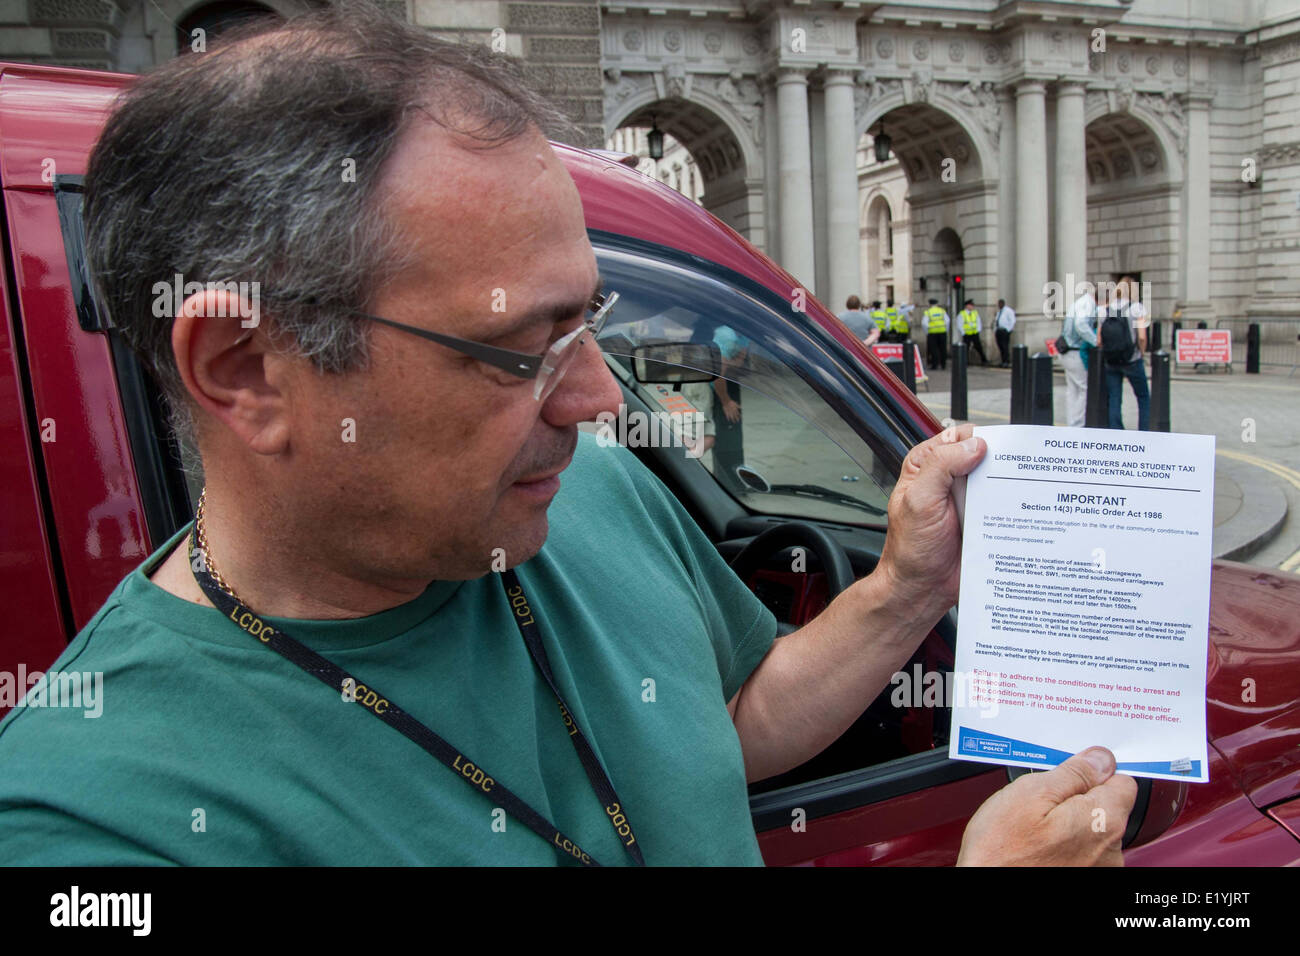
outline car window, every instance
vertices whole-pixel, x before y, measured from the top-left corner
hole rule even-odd
[[[749,510],[761,513],[875,526],[885,525],[888,499],[896,478],[894,468],[861,438],[784,357],[814,345],[793,340],[790,305],[774,295],[733,286],[713,276],[675,264],[622,251],[597,250],[605,288],[621,296],[598,340],[619,376],[662,419],[658,424],[615,420],[604,423],[604,434],[625,444],[681,443],[718,484]],[[696,348],[690,357],[640,362],[641,378],[675,378],[674,370],[690,369],[705,382],[637,381],[633,359],[639,346],[686,343],[707,347],[713,363],[695,361],[705,350]]]

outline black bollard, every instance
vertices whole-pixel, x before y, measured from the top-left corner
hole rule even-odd
[[[903,342],[903,379],[908,388],[915,394],[917,390],[915,367],[915,354],[916,344],[909,338]]]
[[[1012,345],[1011,379],[1010,424],[1023,424],[1029,421],[1029,382],[1028,349],[1024,344]]]
[[[967,345],[964,340],[953,344],[951,358],[952,362],[951,383],[950,417],[958,421],[966,421],[968,417],[967,364]]]
[[[1248,327],[1247,344],[1246,373],[1251,374],[1258,374],[1260,366],[1260,327],[1258,323],[1250,323]]]
[[[1170,354],[1161,349],[1152,355],[1152,386],[1149,429],[1152,431],[1167,432],[1171,431],[1170,407]]]
[[[1149,343],[1149,350],[1153,355],[1162,348],[1161,333],[1161,322],[1157,320],[1151,323],[1150,332],[1148,339]]]
[[[1108,428],[1108,399],[1104,364],[1100,349],[1093,349],[1090,353],[1090,359],[1087,371],[1087,391],[1085,427],[1096,428]]]
[[[1030,376],[1032,393],[1029,423],[1037,425],[1052,425],[1054,421],[1053,394],[1053,367],[1052,356],[1047,353],[1036,353],[1031,360],[1032,371]]]

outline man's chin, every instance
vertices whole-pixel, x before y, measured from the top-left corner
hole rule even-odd
[[[544,511],[539,515],[509,524],[502,529],[502,533],[489,545],[490,563],[490,571],[497,572],[516,567],[534,557],[543,547],[549,532],[549,523]]]

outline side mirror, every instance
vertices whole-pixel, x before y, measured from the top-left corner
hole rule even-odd
[[[1184,782],[1150,778],[1136,778],[1138,791],[1133,808],[1128,819],[1122,842],[1122,849],[1134,848],[1149,842],[1166,831],[1175,821],[1185,804],[1188,793],[1188,784]],[[1006,767],[1009,782],[1028,772],[1042,772],[1021,767]]]
[[[667,342],[639,345],[633,349],[633,374],[640,384],[676,384],[700,382],[708,382],[719,376],[721,368],[721,354],[717,346],[710,343],[692,343]]]
[[[746,465],[738,465],[735,469],[736,476],[747,489],[753,491],[761,493],[770,493],[771,485],[762,475],[752,468]]]

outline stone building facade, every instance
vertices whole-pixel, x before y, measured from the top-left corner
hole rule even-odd
[[[1035,346],[1057,323],[1045,316],[1071,297],[1050,295],[1052,284],[1138,274],[1157,318],[1179,313],[1185,322],[1231,317],[1300,319],[1300,0],[952,0],[893,4],[827,0],[501,0],[396,0],[392,12],[443,34],[494,44],[525,58],[534,77],[578,120],[586,145],[602,145],[620,129],[649,128],[652,120],[690,156],[688,181],[703,205],[774,256],[803,284],[837,309],[849,293],[920,301],[959,274],[982,310],[1004,296],[1022,316],[1018,334]],[[174,0],[0,0],[0,58],[136,71],[176,54],[190,25],[234,7],[298,10],[306,0],[197,4]],[[877,163],[871,146],[881,132],[891,140],[889,160]]]
[[[836,308],[850,292],[919,302],[932,295],[946,303],[954,275],[984,311],[1004,296],[1021,314],[1020,336],[1034,345],[1053,334],[1058,322],[1044,317],[1070,302],[1070,279],[1106,282],[1132,272],[1144,283],[1154,315],[1192,321],[1231,317],[1300,319],[1300,138],[1294,131],[1300,108],[1300,3],[1133,0],[924,4],[629,2],[605,5],[602,29],[607,129],[647,123],[650,112],[698,158],[705,181],[704,205],[747,235]],[[893,151],[887,164],[876,164],[870,147],[882,124]]]

